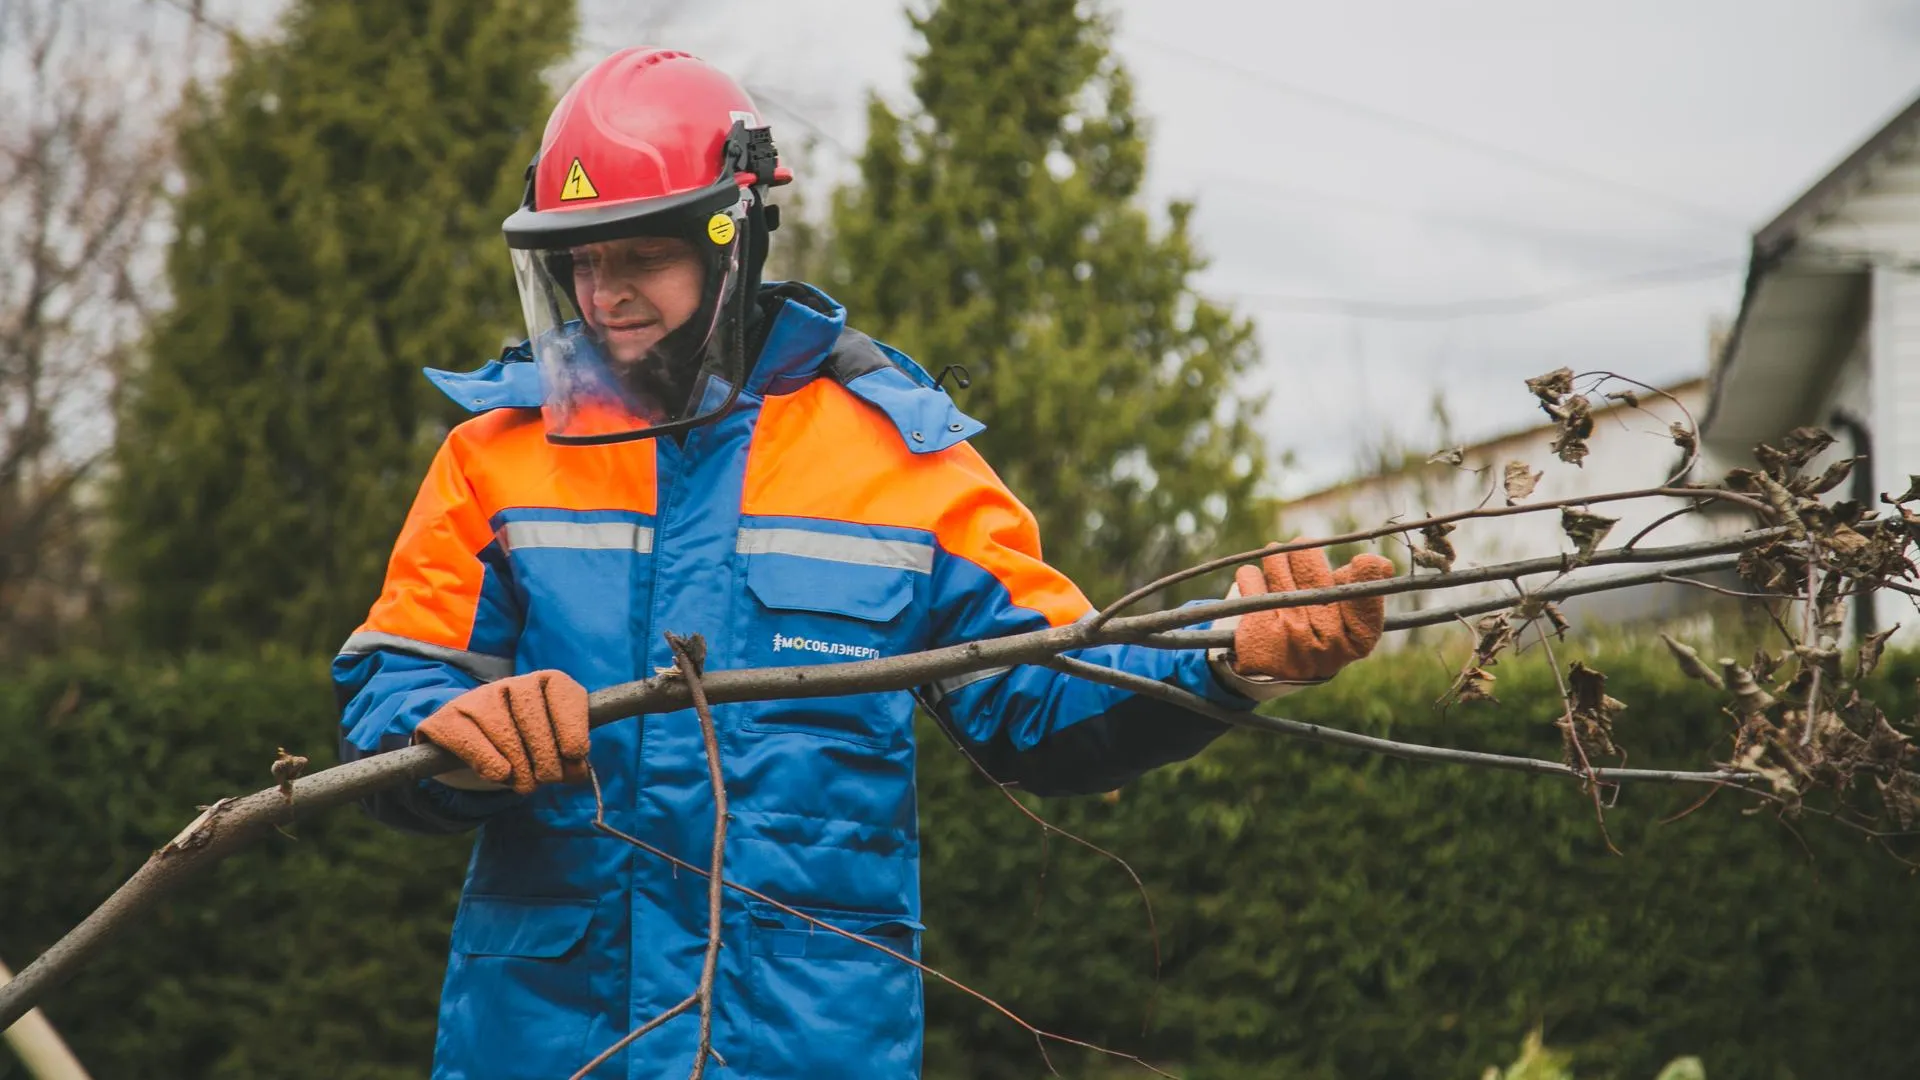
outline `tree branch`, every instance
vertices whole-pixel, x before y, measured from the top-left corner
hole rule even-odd
[[[1494,518],[1579,506],[1654,497],[1716,499],[1735,503],[1767,516],[1772,509],[1759,500],[1723,489],[1658,487],[1630,491],[1569,498],[1544,502],[1490,507],[1483,504],[1477,508],[1323,538],[1270,544],[1258,549],[1216,558],[1167,575],[1130,592],[1101,610],[1090,622],[1098,629],[1136,602],[1172,586],[1212,572],[1250,562],[1275,554],[1354,543],[1469,519]]]
[[[1455,764],[1603,782],[1633,780],[1678,783],[1702,783],[1744,787],[1759,778],[1752,774],[1729,771],[1700,772],[1696,771],[1616,768],[1574,769],[1560,762],[1394,741],[1290,719],[1229,710],[1180,688],[1148,678],[1059,655],[1044,665],[1082,678],[1153,697],[1225,723],[1408,760]]]
[[[710,703],[826,696],[913,689],[953,676],[997,667],[1048,662],[1062,652],[1105,643],[1124,643],[1233,614],[1480,583],[1570,568],[1575,556],[1563,555],[1416,578],[1401,578],[1205,603],[1115,620],[1098,629],[1088,621],[1013,636],[852,663],[711,672],[702,681]],[[11,1023],[88,959],[112,933],[173,888],[271,831],[317,811],[361,799],[383,788],[416,781],[463,767],[454,754],[425,743],[341,765],[295,781],[289,798],[276,787],[244,797],[221,800],[159,851],[77,927],[0,990],[0,1027]],[[1568,771],[1556,763],[1406,745],[1318,726],[1249,714],[1234,721],[1247,726],[1397,756],[1560,775]],[[600,690],[590,695],[590,719],[595,726],[638,715],[678,711],[692,705],[691,687],[676,672]],[[1633,551],[1601,550],[1579,565],[1658,561],[1735,551],[1783,538],[1785,529],[1764,529],[1699,543]],[[1694,782],[1727,782],[1726,775],[1638,770],[1599,770],[1609,778]],[[1173,688],[1149,681],[1133,688],[1162,697]]]

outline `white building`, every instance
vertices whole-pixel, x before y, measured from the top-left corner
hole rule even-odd
[[[1830,497],[1876,502],[1877,493],[1905,491],[1909,474],[1920,474],[1920,100],[1915,100],[1754,236],[1745,294],[1731,331],[1712,334],[1708,376],[1666,388],[1674,401],[1642,393],[1641,409],[1614,407],[1598,414],[1591,455],[1581,469],[1556,461],[1547,446],[1556,432],[1549,424],[1464,449],[1464,469],[1418,463],[1355,480],[1291,501],[1280,508],[1283,535],[1325,536],[1472,506],[1498,487],[1506,461],[1523,460],[1544,475],[1529,502],[1660,485],[1682,460],[1665,431],[1685,408],[1700,424],[1702,457],[1691,478],[1712,480],[1734,466],[1751,464],[1751,448],[1801,426],[1825,427],[1839,438],[1828,458],[1866,454],[1870,465]],[[1466,522],[1452,535],[1457,569],[1570,550],[1555,513]],[[1686,586],[1666,584],[1596,595],[1566,604],[1570,616],[1608,621],[1669,619],[1713,605],[1714,593]],[[1647,545],[1686,543],[1747,526],[1736,512],[1686,516],[1661,527]],[[1592,507],[1619,520],[1606,542],[1617,545],[1682,502],[1676,499]],[[1899,622],[1920,641],[1920,620],[1902,597],[1880,596],[1876,608],[1855,611],[1855,632]],[[1385,541],[1382,550],[1405,566],[1405,547]],[[1422,605],[1417,597],[1396,600],[1399,611]],[[1461,589],[1447,593],[1447,603],[1473,594]]]
[[[1715,371],[1703,426],[1707,470],[1749,463],[1750,448],[1802,424],[1826,428],[1840,439],[1830,456],[1867,455],[1871,469],[1856,471],[1854,487],[1834,494],[1874,503],[1879,493],[1901,493],[1910,474],[1920,474],[1920,100],[1915,100],[1754,236],[1744,300],[1722,360]],[[1905,599],[1882,595],[1876,611],[1856,610],[1857,629],[1903,622],[1903,638],[1920,627]]]

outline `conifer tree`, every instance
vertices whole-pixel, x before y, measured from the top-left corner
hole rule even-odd
[[[1252,422],[1259,403],[1241,395],[1237,383],[1259,357],[1250,324],[1192,292],[1189,278],[1204,265],[1188,231],[1192,206],[1175,201],[1160,226],[1138,199],[1148,147],[1128,75],[1109,50],[1111,28],[1104,16],[1078,0],[1030,0],[1019,4],[937,3],[913,20],[925,46],[916,59],[914,111],[898,116],[877,98],[869,105],[870,135],[860,161],[861,182],[842,193],[834,207],[832,289],[856,325],[912,354],[936,374],[951,363],[967,367],[972,387],[954,393],[962,407],[989,425],[975,442],[1041,520],[1047,555],[1098,602],[1199,556],[1258,545],[1271,527],[1270,507],[1258,495],[1266,451]]]
[[[521,321],[499,224],[514,206],[551,97],[542,75],[567,53],[575,18],[573,0],[298,0],[274,40],[239,46],[218,92],[186,104],[180,144],[184,181],[167,272],[174,305],[159,321],[118,423],[113,565],[129,599],[128,626],[138,640],[163,648],[216,647],[274,640],[316,651],[334,647],[364,615],[427,459],[455,414],[420,375],[422,366],[469,367],[495,352]]]

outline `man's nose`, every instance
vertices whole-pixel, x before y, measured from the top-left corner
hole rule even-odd
[[[636,298],[639,293],[636,280],[631,276],[618,273],[596,273],[595,278],[594,294],[597,305],[603,308],[613,308]]]

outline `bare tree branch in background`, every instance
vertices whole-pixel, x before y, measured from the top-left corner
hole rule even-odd
[[[0,8],[0,127],[0,657],[20,656],[52,646],[65,630],[97,608],[99,588],[93,569],[94,530],[88,488],[110,444],[114,395],[156,295],[165,239],[162,186],[170,154],[165,65],[180,66],[179,51],[153,48],[152,24],[122,4],[104,13],[101,1],[15,0]]]

